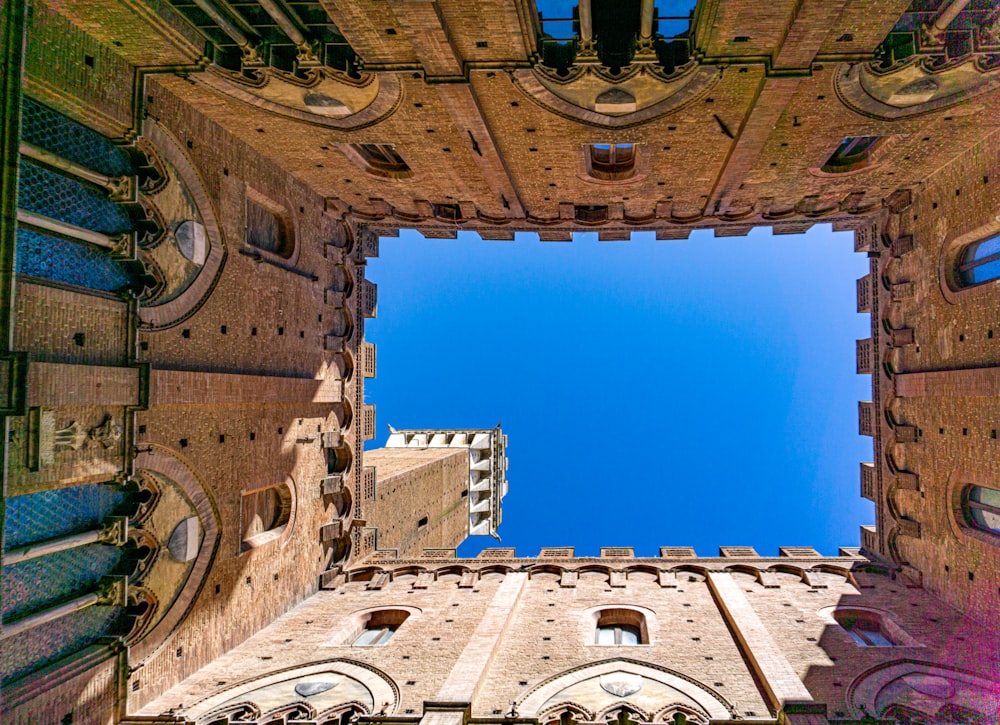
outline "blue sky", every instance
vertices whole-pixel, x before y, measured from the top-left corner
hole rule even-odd
[[[368,276],[379,285],[378,318],[367,322],[365,338],[378,344],[378,376],[366,388],[367,402],[377,404],[378,445],[384,444],[387,422],[399,428],[491,427],[500,420],[509,438],[510,492],[504,501],[503,543],[527,557],[543,546],[575,546],[578,554],[596,554],[600,546],[634,546],[638,555],[656,555],[659,546],[694,546],[700,555],[716,555],[719,545],[751,545],[764,555],[776,555],[778,545],[814,546],[823,554],[835,554],[838,546],[858,546],[858,525],[874,522],[873,506],[859,497],[859,461],[872,458],[871,440],[857,434],[857,400],[870,398],[870,378],[855,374],[855,339],[869,336],[868,316],[855,313],[855,280],[869,271],[866,256],[853,253],[852,236],[820,225],[804,235],[772,236],[769,229],[756,229],[748,237],[720,238],[699,230],[686,241],[656,241],[651,233],[636,233],[630,242],[598,242],[595,234],[577,234],[573,243],[542,243],[529,233],[512,242],[481,241],[475,233],[461,233],[457,240],[426,240],[411,230],[381,241],[381,257],[369,261]],[[496,543],[487,537],[471,537],[459,551],[467,556]]]

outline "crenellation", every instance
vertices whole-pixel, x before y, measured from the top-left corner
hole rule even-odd
[[[982,2],[700,0],[687,18],[656,20],[651,0],[615,5],[626,39],[616,47],[604,1],[580,0],[563,46],[530,0],[441,0],[425,3],[332,0],[273,3],[7,0],[0,9],[5,49],[2,206],[3,306],[12,311],[2,369],[8,416],[4,489],[5,538],[19,515],[44,523],[33,538],[4,544],[3,720],[84,724],[269,722],[554,725],[617,723],[983,721],[994,718],[1000,673],[997,643],[1000,333],[995,270],[1000,208],[995,19]],[[644,557],[628,546],[607,546],[587,557],[566,545],[521,558],[508,546],[460,559],[455,548],[469,535],[498,535],[507,487],[507,435],[500,429],[392,430],[385,448],[363,450],[376,433],[375,405],[364,394],[378,362],[364,323],[378,314],[378,289],[365,275],[383,237],[409,227],[429,238],[455,238],[464,230],[498,242],[529,232],[546,242],[569,242],[582,230],[615,242],[649,230],[659,240],[686,240],[696,228],[729,238],[766,225],[778,236],[825,224],[854,233],[854,250],[867,255],[871,272],[855,282],[856,310],[870,315],[870,335],[855,341],[856,371],[871,376],[872,395],[858,404],[858,429],[874,447],[859,471],[861,496],[875,504],[875,524],[860,527],[860,544],[827,557],[807,546],[780,547],[775,557],[746,546],[723,546],[710,558],[678,545]],[[18,558],[37,545],[48,568],[25,586]],[[102,596],[113,573],[118,597]]]

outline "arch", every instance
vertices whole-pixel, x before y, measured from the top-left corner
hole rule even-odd
[[[880,136],[854,136],[844,138],[820,168],[821,172],[827,174],[836,174],[847,173],[862,170],[871,165],[872,155],[882,140]]]
[[[514,85],[529,99],[547,110],[564,118],[603,128],[620,129],[640,125],[680,109],[696,101],[710,91],[721,78],[721,74],[713,66],[702,66],[692,63],[680,71],[678,75],[664,83],[662,100],[630,113],[618,113],[614,115],[584,108],[555,93],[562,87],[554,83],[550,77],[536,69],[521,69],[513,72]]]
[[[171,481],[180,488],[196,510],[202,539],[197,554],[188,570],[186,579],[172,602],[166,603],[160,619],[140,640],[131,646],[131,656],[136,663],[142,663],[164,646],[186,616],[190,607],[204,583],[217,551],[221,530],[218,512],[207,487],[200,477],[190,465],[167,449],[151,443],[147,448],[136,455],[134,465],[139,477],[145,471],[161,476]]]
[[[216,690],[209,695],[186,706],[184,716],[200,725],[212,722],[209,718],[217,713],[224,713],[238,706],[247,708],[259,717],[260,709],[253,699],[255,692],[277,685],[287,687],[289,702],[302,698],[293,691],[295,685],[325,677],[336,678],[347,678],[355,687],[355,691],[364,693],[364,701],[356,697],[347,697],[340,703],[327,705],[317,698],[311,698],[318,701],[312,703],[323,716],[346,707],[356,707],[368,716],[376,709],[386,703],[385,714],[395,713],[399,703],[399,690],[394,681],[379,669],[361,662],[344,658],[331,658],[269,672],[262,676],[243,679]],[[341,687],[331,689],[330,693],[337,693]]]
[[[367,174],[380,179],[395,180],[404,180],[413,178],[414,174],[410,167],[392,144],[356,143],[342,143],[337,146],[345,156]]]
[[[967,483],[959,489],[958,521],[968,529],[976,534],[978,538],[994,545],[1000,545],[1000,484],[994,484],[989,486],[973,483]]]
[[[871,647],[917,647],[923,646],[903,629],[892,614],[884,610],[859,605],[845,606],[833,605],[820,609],[818,614],[829,623],[838,625],[858,646]]]
[[[350,311],[345,307],[337,307],[329,317],[329,330],[328,334],[337,337],[341,337],[346,339],[351,337],[353,333],[354,325]]]
[[[349,297],[354,287],[354,276],[351,270],[347,265],[341,264],[336,264],[331,271],[331,285],[330,289],[335,292],[343,294],[345,298]]]
[[[548,708],[541,714],[537,718],[542,725],[568,725],[573,722],[592,722],[596,719],[596,715],[587,710],[585,707],[576,703],[565,701],[557,704]]]
[[[981,243],[993,240],[1000,240],[1000,215],[985,224],[980,225],[971,230],[950,236],[946,225],[941,226],[935,231],[936,239],[931,240],[942,245],[939,257],[939,286],[946,301],[952,304],[959,304],[975,301],[989,301],[996,293],[997,279],[985,279],[980,282],[973,281],[969,283],[961,278],[960,274],[965,255],[975,256],[977,251],[987,251],[982,247],[972,249]],[[980,265],[978,267],[986,266],[989,271],[993,271],[997,265]],[[981,260],[970,260],[974,262]]]
[[[329,568],[346,562],[350,555],[353,546],[350,533],[346,533],[337,539],[329,546],[327,562]]]
[[[963,289],[981,285],[1000,280],[1000,234],[993,234],[963,245],[957,254],[950,278],[950,282],[954,288]]]
[[[340,474],[344,473],[351,467],[353,456],[350,446],[343,442],[338,446],[324,449],[326,460],[328,475]]]
[[[381,621],[394,623],[397,628],[411,618],[419,617],[422,613],[421,609],[408,605],[390,604],[388,605],[365,608],[354,611],[342,618],[341,624],[332,634],[324,646],[352,646],[359,635],[373,620],[377,623]]]
[[[592,180],[607,182],[625,182],[632,181],[637,169],[637,162],[640,152],[637,144],[627,143],[599,143],[584,146],[584,157],[586,173]]]
[[[591,614],[594,619],[594,637],[591,641],[592,644],[607,646],[645,645],[650,643],[646,617],[639,608],[623,606],[610,606],[601,608]]]
[[[157,331],[179,324],[194,314],[209,297],[221,274],[227,255],[223,234],[214,207],[199,173],[172,134],[152,118],[146,118],[143,123],[143,134],[161,157],[177,172],[181,184],[191,199],[200,217],[199,225],[208,245],[207,255],[197,274],[181,292],[161,304],[143,304],[138,308],[143,331]]]
[[[950,509],[947,519],[952,533],[959,541],[968,544],[970,539],[985,544],[993,546],[1000,545],[1000,539],[993,534],[970,525],[966,516],[966,497],[969,487],[974,486],[995,490],[1000,489],[1000,484],[990,476],[990,472],[977,467],[957,469],[949,476],[946,494]]]
[[[562,691],[592,678],[615,673],[624,673],[639,676],[677,691],[693,701],[712,719],[728,719],[733,708],[725,698],[713,689],[679,672],[657,665],[624,658],[615,658],[591,663],[566,670],[547,679],[529,689],[518,701],[518,710],[523,718],[536,718],[541,708]]]
[[[561,577],[564,572],[564,568],[553,564],[539,563],[532,566],[528,569],[529,579],[533,579],[540,574],[549,574]]]
[[[244,490],[241,495],[240,510],[241,552],[255,549],[280,538],[286,538],[294,522],[295,504],[295,486],[288,483],[281,483],[250,490]]]
[[[637,563],[626,566],[624,570],[628,575],[634,572],[639,573],[647,573],[658,577],[661,571],[661,569],[655,566],[647,564]]]
[[[480,578],[483,578],[483,575],[498,574],[505,576],[509,573],[516,571],[515,567],[503,564],[490,564],[479,569]]]
[[[846,689],[846,700],[853,716],[859,718],[867,716],[884,716],[894,707],[916,706],[919,713],[930,720],[936,713],[927,711],[928,700],[940,711],[945,708],[966,708],[985,717],[987,722],[994,722],[1000,713],[995,694],[1000,690],[1000,684],[965,670],[918,660],[901,659],[882,663],[863,672],[854,679]]]
[[[353,582],[357,581],[366,582],[373,580],[376,575],[389,573],[382,568],[377,566],[369,566],[356,569],[352,569],[347,575],[347,582]]]
[[[940,111],[989,92],[1000,84],[1000,73],[983,73],[974,69],[972,63],[937,73],[927,73],[917,62],[915,55],[910,62],[889,72],[878,72],[873,64],[848,62],[840,64],[834,74],[834,84],[837,95],[845,106],[867,117],[883,120],[895,120]],[[932,90],[930,83],[936,84]]]
[[[378,84],[374,98],[363,108],[359,108],[356,112],[341,116],[328,115],[322,111],[334,107],[315,98],[320,81],[326,80],[327,69],[321,69],[315,76],[311,93],[300,91],[303,99],[302,108],[296,108],[279,101],[268,99],[260,90],[276,79],[280,84],[283,79],[270,72],[255,85],[233,82],[240,76],[228,73],[210,65],[209,72],[192,75],[192,79],[253,106],[281,116],[285,116],[318,126],[346,130],[360,129],[381,122],[395,112],[402,99],[402,86],[396,74],[367,74],[358,82],[352,84],[357,86],[374,82]],[[344,81],[342,74],[336,74],[336,81]],[[305,103],[310,96],[313,103]]]
[[[247,187],[245,205],[244,243],[263,258],[270,261],[294,265],[298,257],[299,249],[297,229],[289,205],[277,202],[252,187]]]

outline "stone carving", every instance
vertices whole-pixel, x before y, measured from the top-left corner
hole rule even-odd
[[[38,417],[37,440],[38,459],[40,463],[50,465],[55,463],[57,453],[80,450],[92,445],[98,445],[106,449],[114,447],[122,439],[122,427],[108,414],[99,425],[90,428],[74,420],[61,428],[57,428],[54,411],[48,410],[41,410]]]
[[[113,447],[121,440],[122,434],[122,428],[114,420],[110,415],[106,415],[102,423],[91,429],[88,434],[89,439],[99,443],[106,449]]]
[[[73,420],[64,428],[56,430],[52,433],[51,446],[51,450],[78,450],[86,444],[89,434],[88,429],[84,426]]]
[[[325,692],[336,686],[337,682],[327,682],[301,682],[296,685],[294,689],[295,693],[303,697],[308,697]]]
[[[626,697],[640,691],[643,685],[642,677],[622,672],[616,672],[601,677],[600,681],[600,685],[602,689],[609,693],[619,697]]]

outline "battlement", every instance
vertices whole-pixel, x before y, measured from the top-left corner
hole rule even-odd
[[[501,502],[509,490],[506,475],[508,464],[506,456],[507,437],[498,426],[491,429],[454,429],[438,430],[430,429],[396,430],[390,426],[390,436],[384,448],[428,449],[433,448],[464,448],[469,450],[469,535],[497,535],[497,530],[502,520]]]

